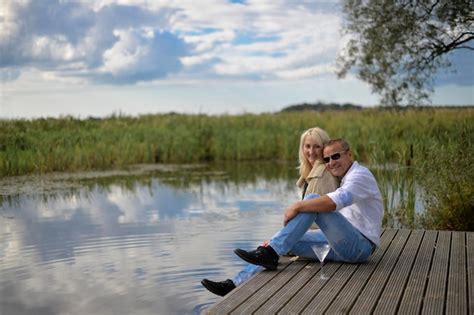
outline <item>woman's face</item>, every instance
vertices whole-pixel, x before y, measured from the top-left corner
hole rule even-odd
[[[312,139],[310,136],[306,136],[303,142],[303,151],[304,155],[311,165],[313,166],[314,164],[317,160],[322,158],[322,147],[320,146],[314,141]]]

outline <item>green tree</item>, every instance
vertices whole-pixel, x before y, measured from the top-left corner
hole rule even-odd
[[[338,57],[339,77],[343,77],[352,69],[356,71],[358,77],[371,85],[373,91],[381,96],[381,103],[385,105],[398,105],[404,103],[416,105],[428,102],[433,89],[433,76],[439,69],[451,66],[447,57],[448,53],[458,49],[474,50],[474,0],[343,0],[343,11],[346,17],[344,31],[349,37],[348,43]]]

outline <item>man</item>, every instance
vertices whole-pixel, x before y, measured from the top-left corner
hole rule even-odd
[[[326,260],[358,263],[366,261],[380,243],[381,224],[383,215],[383,207],[381,195],[374,177],[370,171],[353,160],[349,144],[344,139],[332,139],[325,147],[323,151],[323,159],[327,168],[333,175],[341,178],[341,186],[333,192],[320,197],[314,194],[305,200],[294,203],[285,210],[284,219],[284,227],[276,234],[271,239],[266,246],[260,246],[255,250],[249,252],[238,248],[234,251],[239,257],[251,264],[243,270],[247,273],[255,273],[264,268],[270,270],[277,270],[279,257],[289,252],[295,255],[318,259],[310,246],[319,243],[328,243],[331,248]],[[221,282],[216,282],[205,279],[200,282],[212,293],[223,296],[235,288],[239,283],[238,276],[234,281],[229,279]],[[314,231],[309,229],[314,221],[320,228]]]

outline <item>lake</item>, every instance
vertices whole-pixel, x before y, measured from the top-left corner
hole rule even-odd
[[[296,165],[282,162],[262,163],[249,162],[214,165],[141,165],[121,171],[50,174],[46,176],[27,176],[0,178],[1,213],[0,220],[0,314],[200,314],[220,299],[203,288],[200,283],[201,279],[224,280],[231,277],[246,264],[233,253],[234,248],[252,249],[272,235],[282,224],[284,208],[301,197],[295,183],[297,176]],[[388,191],[390,204],[396,204],[399,192],[384,181],[382,190]]]
[[[221,280],[232,277],[245,264],[232,253],[236,247],[252,249],[282,225],[282,210],[300,196],[294,184],[297,172],[294,165],[283,163],[241,163],[237,165],[163,167],[143,166],[138,169],[124,172],[104,172],[4,178],[0,182],[0,192],[3,197],[0,220],[0,314],[200,314],[220,299],[199,285],[202,278]]]

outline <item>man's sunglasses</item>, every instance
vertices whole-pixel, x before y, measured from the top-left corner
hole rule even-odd
[[[324,164],[325,163],[329,163],[331,159],[335,161],[340,159],[341,155],[341,153],[344,153],[348,150],[343,150],[345,151],[341,151],[333,154],[327,157],[323,157]]]

